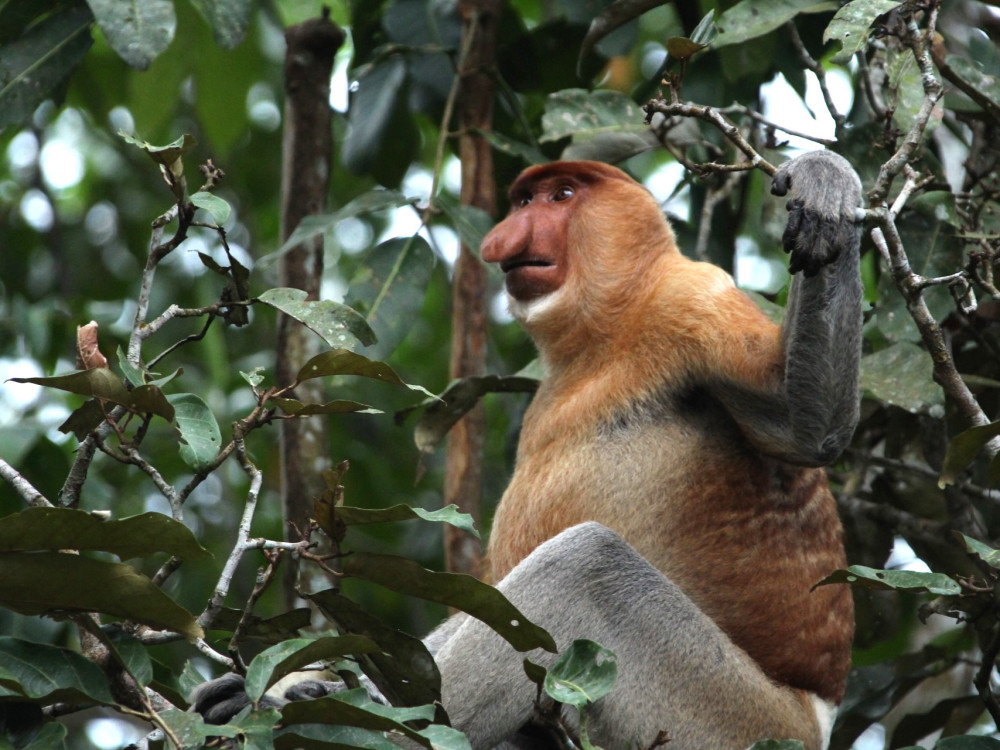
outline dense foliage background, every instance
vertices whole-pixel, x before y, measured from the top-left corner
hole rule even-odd
[[[519,417],[533,383],[529,366],[531,345],[504,313],[498,272],[489,271],[484,290],[455,268],[460,239],[473,251],[490,224],[492,186],[505,187],[526,164],[562,157],[619,161],[665,203],[686,253],[721,264],[778,316],[788,278],[779,240],[785,214],[761,172],[803,148],[832,147],[856,165],[869,199],[863,261],[867,296],[863,418],[851,449],[830,472],[848,533],[849,562],[891,572],[852,568],[858,612],[855,667],[832,747],[928,746],[1000,747],[998,741],[961,736],[997,734],[996,660],[1000,647],[997,481],[1000,293],[992,275],[999,246],[1000,14],[991,2],[669,2],[654,0],[390,0],[329,2],[329,18],[346,32],[331,78],[333,152],[325,208],[287,244],[282,214],[282,138],[288,138],[284,29],[323,16],[319,2],[235,0],[0,0],[0,476],[0,746],[85,748],[168,742],[197,747],[207,734],[183,709],[190,687],[296,634],[307,637],[251,663],[260,685],[301,664],[350,655],[391,688],[400,684],[402,655],[420,650],[390,628],[423,635],[446,614],[443,604],[468,605],[469,580],[430,577],[387,553],[442,571],[445,527],[468,542],[469,517],[439,509],[457,480],[437,446],[455,417],[484,395],[482,446],[481,475],[458,494],[484,534],[509,472]],[[384,747],[379,730],[402,731],[428,744],[461,746],[462,738],[436,730],[434,710],[380,716],[360,698],[357,706],[323,704],[284,716],[285,734],[274,740],[275,713],[252,714],[240,724],[247,745],[297,744]],[[294,415],[330,425],[314,464],[318,549],[306,549],[281,524],[279,420]],[[279,309],[311,327],[319,396],[296,405],[276,371],[306,364],[275,349]],[[290,246],[319,238],[324,263],[318,304],[304,304],[279,288]],[[486,341],[484,370],[449,389],[453,325],[465,339]],[[293,552],[308,554],[300,581],[308,592],[336,585],[359,609],[332,595],[293,602],[282,574]],[[491,82],[486,123],[466,119],[476,87],[457,85],[458,72]],[[488,317],[451,320],[452,299],[481,298]],[[448,569],[474,569],[477,548],[449,545]],[[332,625],[377,641],[387,660],[370,658],[371,644],[327,636]],[[433,678],[402,702],[418,706],[433,701]],[[352,551],[342,580],[329,553]],[[495,600],[482,615],[503,620],[505,604]],[[476,24],[502,6],[497,24]],[[204,176],[208,159],[226,174]],[[329,511],[340,499],[357,510]]]

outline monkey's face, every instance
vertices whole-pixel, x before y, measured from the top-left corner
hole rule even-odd
[[[481,246],[482,260],[499,264],[505,276],[505,287],[513,301],[524,304],[536,301],[559,290],[565,283],[569,272],[566,245],[567,228],[580,187],[571,179],[559,174],[546,178],[532,179],[527,175],[522,176],[511,189],[511,213],[486,236]]]

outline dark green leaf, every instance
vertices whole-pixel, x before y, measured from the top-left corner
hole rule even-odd
[[[427,408],[414,430],[414,440],[421,453],[429,455],[435,451],[454,424],[473,408],[481,397],[488,393],[497,392],[517,392],[532,393],[538,388],[538,380],[518,375],[510,376],[490,376],[472,377],[453,381],[437,400],[427,402]]]
[[[610,692],[617,678],[617,665],[615,653],[593,641],[577,639],[562,654],[546,675],[544,685],[546,693],[556,701],[571,705],[581,711]]]
[[[712,43],[713,48],[742,43],[768,34],[801,13],[817,13],[835,10],[839,5],[835,2],[824,2],[817,0],[773,0],[763,3],[753,0],[742,0],[721,14],[715,23],[719,33]]]
[[[129,392],[121,379],[109,369],[101,367],[52,377],[12,378],[13,382],[31,383],[100,399],[124,406],[129,410],[139,413],[151,413],[160,416],[169,422],[173,421],[174,411],[159,388],[151,385],[141,386]]]
[[[165,515],[152,512],[119,520],[108,520],[84,511],[66,508],[51,508],[35,507],[4,517],[0,523],[0,551],[6,552],[67,549],[109,552],[124,560],[163,552],[186,559],[198,559],[209,555],[188,528]]]
[[[217,44],[225,49],[233,49],[242,42],[248,29],[252,4],[252,0],[191,0],[194,6],[206,20],[211,28],[213,36]]]
[[[367,750],[398,750],[399,745],[389,739],[383,731],[364,729],[358,727],[321,724],[293,724],[277,731],[274,746],[276,750],[331,750],[331,748],[361,748]]]
[[[870,29],[877,17],[893,10],[900,5],[901,0],[858,0],[848,3],[839,9],[824,32],[823,39],[824,43],[832,40],[841,42],[841,50],[831,58],[833,62],[847,63],[856,52],[864,50],[867,44]]]
[[[760,741],[753,744],[749,750],[804,750],[804,744],[798,740],[776,740],[770,739]]]
[[[83,59],[92,43],[90,28],[93,18],[89,9],[83,3],[58,10],[31,28],[21,37],[0,45],[0,129],[25,122],[42,102],[54,95],[54,89]]]
[[[113,50],[129,65],[139,70],[146,70],[157,56],[167,48],[172,40],[176,26],[176,18],[172,0],[87,0],[97,22]]]
[[[492,148],[510,156],[521,159],[529,165],[541,164],[549,161],[545,154],[535,145],[521,142],[495,131],[479,131],[479,134],[486,138]]]
[[[391,126],[401,113],[405,112],[406,66],[401,56],[391,56],[362,72],[357,78],[357,89],[352,97],[349,110],[349,129],[343,142],[341,154],[345,167],[354,174],[368,174],[386,151],[386,142],[402,134],[393,130]]]
[[[429,394],[423,387],[404,383],[392,368],[385,363],[371,360],[364,356],[345,349],[335,349],[315,356],[304,365],[297,375],[297,381],[303,381],[315,378],[342,375],[351,375],[368,378]]]
[[[979,456],[982,449],[990,440],[1000,434],[1000,421],[968,429],[958,434],[949,442],[938,482],[941,488],[954,483],[960,474]]]
[[[295,399],[276,397],[271,397],[266,402],[278,406],[284,413],[297,416],[305,416],[322,414],[358,413],[377,414],[382,412],[365,404],[348,400],[334,400],[321,404],[307,404]]]
[[[317,236],[330,234],[340,222],[346,219],[386,210],[390,210],[411,204],[413,201],[397,191],[381,189],[371,190],[352,200],[347,204],[333,213],[309,215],[303,218],[292,233],[275,254],[268,256],[263,262],[269,261],[297,246]]]
[[[664,4],[664,0],[616,0],[601,11],[591,23],[582,43],[577,64],[577,73],[582,77],[584,59],[599,41],[621,26],[637,18],[649,10]]]
[[[816,585],[840,583],[849,583],[869,590],[891,590],[921,593],[929,593],[940,596],[954,596],[961,593],[961,586],[946,574],[899,570],[878,570],[864,566],[856,565],[844,570],[836,571]]]
[[[934,750],[1000,750],[1000,740],[991,737],[967,735],[963,736],[950,737],[942,739],[934,746]]]
[[[203,718],[198,713],[182,711],[174,708],[158,712],[160,718],[168,727],[184,748],[204,747],[209,737],[223,737],[232,738],[239,736],[239,730],[229,724],[221,725],[210,725],[205,723]],[[270,710],[276,720],[277,711]]]
[[[447,216],[463,244],[474,254],[479,255],[481,242],[485,236],[493,227],[495,223],[488,213],[478,207],[469,205],[461,205],[444,193],[435,199],[435,205],[441,209]]]
[[[436,664],[423,642],[416,638],[390,627],[358,605],[332,589],[328,589],[307,597],[343,632],[367,636],[379,645],[380,651],[356,656],[359,666],[393,705],[411,706],[429,704],[440,700],[440,675]]]
[[[863,393],[890,405],[897,406],[915,414],[925,413],[943,404],[944,398],[941,389],[933,382],[933,363],[927,352],[914,344],[902,342],[862,358],[860,386]],[[906,373],[906,377],[900,377],[900,373]]]
[[[703,44],[697,43],[686,37],[670,37],[667,41],[667,51],[671,58],[677,60],[685,60],[689,58],[699,51],[706,48],[707,45]]]
[[[116,702],[110,691],[105,675],[99,667],[79,654],[68,650],[22,640],[6,636],[0,636],[0,686],[25,697],[48,702],[71,701],[93,701],[113,706]]]
[[[286,314],[302,323],[322,338],[332,347],[345,347],[354,345],[356,340],[365,345],[373,344],[376,340],[375,334],[362,316],[348,306],[328,300],[320,301],[307,301],[307,292],[294,288],[277,288],[266,291],[259,296],[260,301]]]
[[[125,564],[98,561],[80,555],[46,552],[22,553],[0,552],[0,605],[25,615],[46,615],[57,616],[64,613],[99,612],[148,625],[159,630],[169,630],[180,633],[191,641],[204,635],[194,618],[148,579]]]
[[[290,639],[272,646],[256,656],[247,669],[245,691],[252,701],[257,702],[271,686],[283,677],[312,663],[357,654],[368,654],[378,651],[378,646],[371,640],[362,636],[348,635],[346,636]]]
[[[324,723],[350,726],[377,731],[398,732],[426,747],[431,747],[431,743],[402,722],[419,719],[430,720],[434,717],[434,706],[399,708],[374,703],[363,688],[330,695],[316,700],[289,703],[282,710],[283,724]]]
[[[297,637],[300,630],[310,627],[311,621],[311,611],[304,606],[267,619],[252,615],[243,624],[242,638],[274,643]],[[210,630],[234,632],[245,616],[242,610],[223,608],[211,623]]]
[[[479,538],[479,534],[472,516],[459,511],[457,506],[453,504],[441,509],[430,511],[402,504],[380,509],[339,506],[336,510],[337,516],[346,526],[400,521],[416,519],[446,523],[469,532]]]
[[[434,265],[434,255],[429,245],[422,237],[412,236],[407,238],[395,238],[380,244],[369,252],[351,280],[344,302],[361,313],[379,338],[366,352],[371,359],[386,359],[405,337],[418,319]]]
[[[543,131],[542,142],[555,141],[571,135],[575,141],[589,140],[601,134],[626,132],[643,133],[648,131],[644,113],[638,104],[621,92],[609,90],[588,91],[584,89],[567,89],[549,95],[546,100],[545,112],[542,119]]]
[[[346,575],[371,581],[394,591],[447,605],[461,610],[483,621],[508,641],[517,651],[527,651],[538,647],[555,652],[555,643],[546,631],[528,620],[496,589],[468,575],[432,572],[407,559],[391,556],[357,552],[345,558],[343,571]]]
[[[114,647],[130,675],[136,679],[139,684],[145,687],[153,680],[153,666],[152,661],[145,647],[137,640],[130,636],[119,633],[112,638]]]
[[[197,470],[209,466],[218,455],[222,445],[220,428],[211,410],[200,396],[190,393],[170,395],[167,399],[174,408],[176,423],[184,442],[180,446],[180,455],[187,465]]]

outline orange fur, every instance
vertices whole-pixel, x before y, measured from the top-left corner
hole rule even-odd
[[[828,573],[845,565],[839,518],[823,470],[797,467],[770,457],[750,443],[727,412],[698,387],[712,377],[767,392],[781,387],[784,363],[780,328],[769,321],[721,269],[682,257],[659,207],[647,191],[618,170],[600,163],[540,166],[526,171],[511,188],[513,213],[483,240],[483,258],[503,263],[530,253],[543,254],[556,265],[523,275],[540,283],[509,286],[518,317],[537,345],[547,374],[524,419],[514,474],[495,515],[489,549],[492,579],[499,580],[541,543],[574,524],[594,519],[617,531],[651,563],[679,585],[775,681],[839,702],[850,662],[853,615],[850,595],[844,587],[809,588]],[[566,186],[574,191],[571,199],[555,200],[555,191]],[[531,295],[540,288],[550,291],[538,301]]]

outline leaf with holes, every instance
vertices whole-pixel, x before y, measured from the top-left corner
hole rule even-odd
[[[197,470],[210,465],[218,455],[221,448],[221,432],[214,415],[201,397],[191,393],[169,395],[168,400],[174,409],[176,424],[184,441],[180,446],[180,454],[185,463]]]

